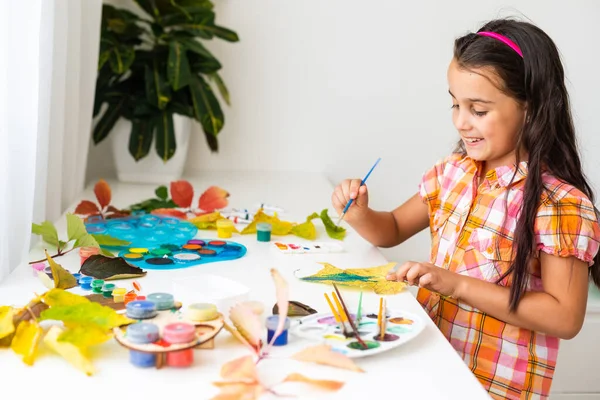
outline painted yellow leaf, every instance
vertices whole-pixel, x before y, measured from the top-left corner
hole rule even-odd
[[[70,272],[66,270],[60,265],[55,262],[50,256],[46,250],[45,252],[46,256],[50,266],[52,272],[54,283],[54,288],[67,289],[72,288],[78,286],[77,280]]]
[[[18,326],[11,345],[12,350],[17,354],[21,355],[24,363],[28,365],[33,365],[34,363],[38,346],[44,330],[34,321],[23,321]]]
[[[2,338],[12,334],[15,330],[13,322],[14,311],[12,307],[6,306],[0,306],[0,338]]]
[[[52,326],[43,339],[44,343],[51,349],[60,355],[72,365],[85,373],[89,376],[93,375],[95,372],[94,366],[81,349],[71,343],[58,341],[59,336],[62,334],[63,330],[57,326]]]
[[[258,382],[258,375],[255,363],[252,356],[245,356],[233,360],[223,365],[220,372],[221,377],[226,380],[249,383]]]
[[[274,216],[270,216],[266,214],[260,209],[255,215],[253,221],[249,224],[242,230],[241,234],[249,234],[258,232],[256,229],[257,223],[264,222],[269,222],[272,226],[272,234],[275,235],[282,236],[290,234],[294,224],[286,221],[282,221],[278,218],[276,214]]]
[[[56,306],[43,311],[40,315],[40,320],[59,320],[64,322],[67,326],[86,325],[96,325],[100,328],[107,330],[120,326],[130,324],[136,322],[123,315],[119,314],[111,308],[94,302],[85,303],[66,306]]]
[[[317,236],[317,231],[312,219],[319,218],[319,216],[316,212],[308,216],[305,222],[301,224],[293,226],[291,230],[291,233],[299,237],[309,240],[315,240]]]
[[[192,223],[199,229],[216,229],[216,221],[226,218],[219,213],[221,212],[213,212],[211,213],[203,214],[199,216],[193,218],[189,220]],[[238,232],[237,229],[233,228],[233,232]]]
[[[63,306],[75,305],[77,304],[88,303],[91,301],[83,296],[82,296],[68,292],[62,289],[58,289],[54,288],[45,293],[42,297],[43,302],[50,307]]]
[[[304,362],[313,362],[319,364],[326,365],[358,372],[365,372],[356,365],[353,360],[340,353],[332,351],[330,345],[317,345],[306,348],[292,356],[293,359]]]
[[[403,282],[389,281],[386,278],[387,273],[397,264],[392,262],[384,265],[370,268],[356,269],[348,269],[344,270],[336,267],[328,263],[318,263],[325,266],[316,273],[312,275],[300,278],[301,280],[326,284],[333,284],[354,287],[364,290],[373,290],[376,294],[385,295],[391,295],[399,293],[407,285]]]
[[[309,378],[301,374],[297,373],[292,373],[285,378],[283,382],[296,382],[305,383],[316,386],[323,389],[332,391],[336,391],[340,389],[344,386],[344,382],[329,380],[322,380]]]
[[[92,325],[82,325],[63,331],[57,339],[58,342],[63,342],[72,344],[81,349],[87,349],[88,347],[100,344],[112,338],[112,334],[110,330],[102,329],[96,325],[90,324]]]

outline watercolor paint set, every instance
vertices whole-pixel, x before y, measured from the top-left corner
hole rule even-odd
[[[276,250],[284,254],[315,254],[338,253],[345,251],[343,247],[340,243],[331,242],[313,243],[307,244],[283,242],[281,241],[277,241],[272,243]]]

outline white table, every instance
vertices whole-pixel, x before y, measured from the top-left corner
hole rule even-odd
[[[312,398],[367,398],[375,393],[378,398],[469,399],[490,398],[450,345],[427,316],[410,292],[405,291],[396,296],[388,297],[388,306],[416,313],[427,321],[427,326],[417,338],[391,351],[356,361],[367,373],[361,374],[323,366],[292,361],[283,358],[310,343],[291,336],[289,346],[277,347],[271,353],[277,359],[261,361],[260,372],[266,383],[278,381],[292,371],[323,379],[337,379],[347,382],[343,389],[334,394],[296,387],[293,392]],[[219,368],[225,362],[250,353],[224,330],[217,337],[215,350],[196,350],[194,366],[187,369],[137,369],[128,362],[128,351],[112,340],[94,348],[93,361],[99,372],[89,378],[56,354],[41,354],[33,367],[26,366],[10,351],[0,350],[0,383],[10,382],[10,386],[26,390],[27,398],[115,398],[140,398],[163,399],[173,394],[188,395],[190,399],[208,399],[219,391],[210,383],[219,380]],[[312,255],[285,255],[272,250],[269,244],[257,242],[254,235],[237,235],[232,238],[248,247],[247,255],[238,260],[205,264],[201,266],[170,271],[149,271],[146,277],[139,279],[146,294],[156,291],[172,291],[171,278],[194,276],[204,273],[217,274],[237,281],[251,288],[250,298],[264,303],[266,312],[270,312],[275,300],[274,287],[269,272],[271,267],[278,268],[290,285],[291,298],[310,305],[319,311],[328,311],[323,295],[328,286],[300,281],[292,275],[294,270],[318,262],[328,262],[341,268],[361,268],[382,265],[388,262],[377,249],[350,230],[343,244],[347,252],[336,254]],[[187,178],[195,187],[195,203],[200,192],[215,183],[231,192],[230,207],[250,207],[263,201],[283,207],[293,221],[301,221],[312,212],[330,208],[331,186],[323,176],[311,174],[271,173],[212,173],[206,176]],[[0,305],[23,306],[34,294],[46,290],[32,274],[30,267],[24,263],[0,285]],[[124,207],[153,196],[156,185],[137,185],[109,182],[112,188],[114,206]],[[55,260],[74,273],[79,269],[78,255],[76,251]],[[372,293],[364,293],[364,307],[377,307],[378,296]],[[39,244],[31,251],[30,260],[43,258],[43,246]],[[81,194],[81,199],[95,199],[91,185]],[[356,293],[342,292],[350,304],[357,305]],[[60,237],[65,237],[65,216],[57,224]],[[319,240],[330,240],[317,219]],[[200,231],[197,237],[215,237],[215,232]],[[67,210],[72,213],[78,201]]]

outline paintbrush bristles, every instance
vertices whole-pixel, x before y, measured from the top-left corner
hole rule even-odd
[[[341,318],[336,310],[333,305],[327,293],[324,293],[324,295],[329,306],[331,310],[336,322],[339,323],[341,322]]]

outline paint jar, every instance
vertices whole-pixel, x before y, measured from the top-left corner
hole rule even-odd
[[[201,322],[213,320],[218,317],[218,311],[216,305],[208,303],[195,303],[190,305],[187,309],[186,315],[189,320],[196,322]]]
[[[78,273],[74,273],[72,274],[75,279],[76,279],[78,284],[80,284],[80,280],[82,276],[82,274]]]
[[[270,343],[273,337],[279,323],[280,315],[271,315],[266,319],[267,335],[267,342]],[[275,340],[272,346],[282,346],[288,344],[288,332],[290,325],[290,319],[286,317],[286,321],[282,332]]]
[[[140,323],[131,324],[127,327],[126,338],[131,342],[137,344],[146,344],[156,342],[159,338],[159,329],[157,325],[150,323]],[[156,365],[156,354],[152,353],[143,352],[135,350],[130,350],[130,362],[135,366],[143,368],[152,367]]]
[[[133,319],[147,319],[155,317],[157,315],[156,304],[150,301],[142,300],[135,300],[127,303],[126,308],[126,317]]]
[[[126,293],[126,289],[124,288],[116,288],[112,291],[113,301],[116,303],[124,302],[124,297]]]
[[[146,296],[141,295],[137,295],[135,300],[146,300]]]
[[[220,219],[216,221],[217,232],[217,236],[220,238],[231,238],[232,236],[233,230],[235,229],[234,225],[232,221],[228,219]]]
[[[82,276],[79,281],[79,283],[80,287],[84,290],[92,290],[92,285],[91,287],[92,281],[95,279],[92,277],[86,276]]]
[[[91,283],[91,287],[94,293],[102,294],[102,289],[104,285],[104,280],[98,279],[94,279]]]
[[[168,293],[152,293],[147,296],[147,300],[155,303],[157,310],[168,310],[174,307],[174,296]]]
[[[194,341],[196,337],[195,330],[195,326],[191,324],[183,322],[176,322],[164,326],[163,331],[163,340],[171,344],[186,343]],[[174,367],[189,367],[193,362],[194,355],[193,348],[182,350],[168,352],[166,356],[166,365]]]
[[[44,268],[44,272],[49,278],[53,279],[53,276],[52,271],[50,266]]]
[[[102,288],[102,291],[103,297],[108,298],[112,297],[112,293],[113,291],[116,287],[116,285],[111,283],[105,283]]]
[[[31,265],[34,277],[37,277],[39,272],[43,272],[45,268],[45,263],[41,262],[39,263],[35,263]]]
[[[136,300],[137,294],[135,293],[126,293],[123,299],[124,305],[126,305],[131,302]]]
[[[83,265],[86,260],[93,255],[96,255],[100,253],[100,249],[97,247],[81,247],[79,251],[80,257],[80,265]]]
[[[261,242],[270,242],[271,238],[272,225],[269,223],[263,222],[261,223],[257,223],[256,227],[257,231],[257,240]]]

